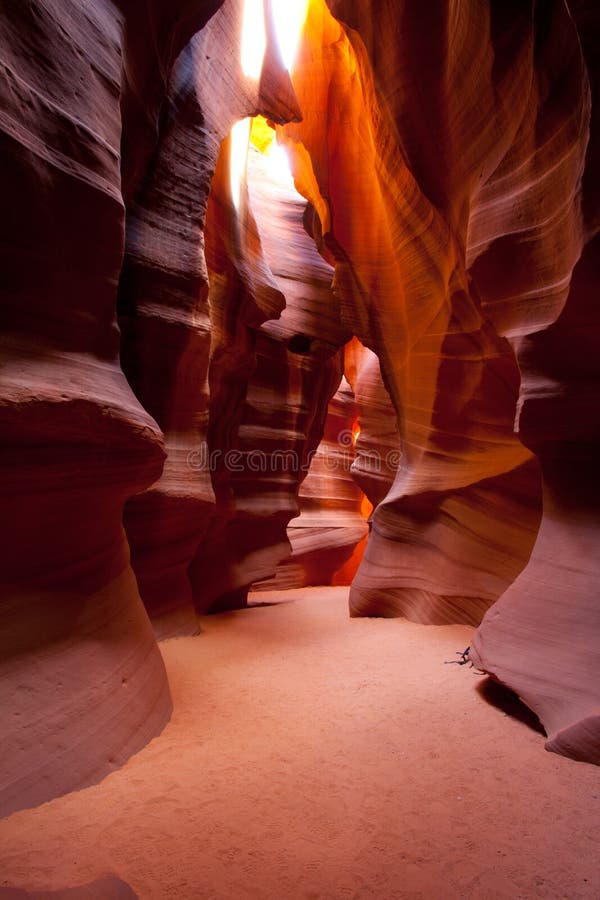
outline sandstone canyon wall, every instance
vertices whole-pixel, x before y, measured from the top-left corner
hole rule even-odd
[[[489,18],[473,14],[467,4],[439,4],[450,28],[441,39],[410,4],[384,4],[374,23],[366,4],[351,6],[351,15],[338,3],[333,10],[352,27],[348,38],[338,21],[314,6],[309,16],[306,41],[293,76],[304,120],[281,131],[295,155],[298,180],[320,214],[325,241],[336,258],[335,286],[348,327],[379,357],[382,375],[396,412],[402,460],[394,480],[374,514],[371,538],[352,590],[351,604],[354,614],[406,614],[422,622],[464,621],[475,624],[524,566],[534,539],[539,513],[539,487],[535,463],[513,431],[520,372],[507,338],[487,318],[468,271],[467,245],[473,196],[507,152],[511,138],[505,107],[495,105],[494,90],[509,97],[523,90],[518,67],[505,65],[493,78]],[[531,46],[531,20],[511,28],[505,54],[527,54],[522,44]],[[424,96],[408,97],[396,87],[415,80]],[[419,78],[422,56],[436,61],[428,81]],[[443,40],[461,47],[466,72],[457,64]],[[490,71],[488,80],[468,74],[483,67]],[[522,80],[532,75],[531,58],[521,69]],[[433,120],[424,129],[422,110]],[[503,146],[497,137],[504,129],[508,133]],[[432,144],[439,156],[431,159]]]
[[[596,469],[600,451],[598,340],[600,336],[600,316],[597,285],[600,274],[600,197],[597,165],[600,133],[597,103],[593,104],[581,191],[572,207],[564,207],[563,216],[576,213],[581,230],[575,230],[583,245],[566,292],[548,302],[542,325],[524,336],[517,347],[522,380],[517,427],[521,438],[536,454],[541,463],[544,487],[544,511],[541,526],[527,567],[486,617],[475,635],[472,657],[478,665],[514,689],[539,716],[549,736],[548,748],[568,756],[600,764],[600,665],[599,530],[600,496]],[[570,5],[580,34],[594,102],[598,97],[598,11],[591,3],[575,2]],[[570,81],[566,82],[552,111],[560,122],[579,77],[576,64]],[[571,233],[557,214],[554,246],[563,249]],[[568,166],[567,146],[555,140],[559,148],[547,147],[563,172]],[[540,152],[532,157],[532,171],[547,179],[548,162]]]
[[[321,442],[306,461],[310,466],[307,474],[298,491],[298,515],[290,521],[287,530],[292,554],[279,564],[273,578],[266,579],[253,585],[254,590],[282,590],[312,585],[335,584],[350,584],[366,545],[367,520],[370,507],[353,476],[353,466],[356,459],[355,447],[357,431],[357,406],[353,392],[346,379],[342,378],[341,384],[329,403]]]
[[[209,538],[200,545],[189,571],[196,604],[200,611],[244,604],[249,585],[274,574],[277,564],[291,553],[285,526],[298,511],[297,492],[324,431],[328,403],[342,379],[343,347],[350,335],[339,319],[339,308],[331,291],[332,270],[317,251],[304,226],[306,202],[291,186],[273,176],[264,158],[253,149],[248,158],[248,191],[245,211],[253,240],[242,248],[237,232],[224,224],[232,209],[225,195],[227,180],[218,169],[209,204],[207,259],[211,275],[210,299],[213,319],[213,341],[210,366],[211,408],[208,449],[216,461],[213,475],[219,518]],[[278,300],[275,319],[273,296]],[[253,292],[246,286],[250,277]]]
[[[139,190],[128,217],[125,262],[120,282],[119,309],[123,334],[121,350],[122,366],[141,403],[150,411],[165,433],[167,456],[162,476],[149,490],[131,499],[125,510],[125,523],[142,598],[159,634],[173,634],[196,629],[187,568],[201,542],[215,526],[217,518],[209,465],[193,465],[205,455],[208,426],[209,400],[208,374],[211,339],[211,304],[209,300],[209,279],[204,252],[208,197],[221,147],[236,121],[260,110],[280,123],[300,115],[287,74],[275,59],[272,44],[267,45],[265,68],[272,78],[254,79],[245,76],[241,66],[242,2],[225,2],[202,31],[195,35],[175,62],[151,169]],[[253,271],[261,261],[259,246],[247,263],[247,275],[238,282],[230,300],[241,319],[243,291],[259,309],[258,319],[278,314],[284,300],[272,286],[270,298],[261,309],[261,300],[254,300],[260,280]],[[214,224],[231,234],[238,230],[238,257],[245,251],[248,225],[239,218],[230,196],[224,197],[228,215]],[[226,142],[222,169],[228,169],[230,144]],[[223,180],[226,196],[229,178]],[[212,306],[219,305],[213,294]]]
[[[164,457],[162,436],[154,419],[139,405],[118,364],[119,338],[115,317],[116,288],[123,257],[124,212],[120,165],[122,66],[125,24],[115,5],[107,2],[74,4],[4,2],[0,19],[2,190],[7,212],[3,217],[2,355],[0,417],[2,432],[2,650],[1,703],[3,711],[1,804],[3,812],[39,801],[107,774],[161,729],[171,712],[164,668],[136,588],[121,520],[124,500],[159,477]]]
[[[6,716],[2,752],[2,811],[28,805],[103,777],[162,728],[171,711],[164,668],[137,587],[151,612],[177,611],[167,627],[180,629],[190,618],[184,607],[191,591],[182,575],[206,526],[201,514],[213,495],[209,480],[181,463],[202,438],[207,398],[205,386],[208,357],[207,283],[201,237],[209,185],[221,141],[238,117],[262,110],[280,122],[299,115],[287,74],[269,44],[261,77],[249,78],[238,68],[243,3],[192,2],[64,5],[42,0],[26,5],[6,0],[2,12],[2,178],[9,214],[4,221],[4,266],[1,398],[3,471],[2,502],[6,525],[2,564],[2,701]],[[117,286],[123,339],[116,325]],[[129,563],[130,546],[137,582]]]
[[[595,368],[584,348],[598,339],[590,295],[595,255],[596,155],[588,76],[575,23],[566,4],[436,3],[427,18],[413,3],[382,3],[375,18],[368,3],[330,0],[332,16],[312,6],[303,49],[293,78],[304,121],[280,130],[294,157],[297,182],[318,211],[324,240],[336,260],[335,286],[344,319],[363,344],[375,351],[397,418],[400,460],[395,478],[374,512],[371,537],[351,590],[351,612],[356,615],[406,615],[420,622],[478,622],[492,605],[474,641],[473,660],[519,692],[540,716],[550,734],[549,748],[591,760],[598,759],[598,603],[593,540],[599,522],[594,498],[591,467],[597,445],[597,426],[589,407],[595,396]],[[590,69],[595,24],[589,4],[572,5],[586,38]],[[581,360],[574,361],[575,334],[586,331]]]
[[[254,75],[242,70],[243,0],[97,0],[66,4],[53,0],[2,0],[0,18],[2,187],[5,200],[0,389],[3,534],[0,580],[2,621],[0,701],[5,712],[0,789],[3,813],[98,780],[161,730],[171,711],[168,686],[148,615],[161,635],[195,630],[195,612],[243,605],[251,583],[303,583],[354,576],[349,607],[353,615],[404,615],[421,622],[478,624],[471,655],[476,664],[519,693],[548,729],[550,750],[600,763],[598,536],[598,224],[597,13],[592,3],[435,0],[426,13],[414,0],[373,4],[356,0],[312,1],[291,80],[276,46],[271,3],[265,1],[266,56]],[[233,124],[259,112],[269,118],[291,157],[296,189],[275,177],[258,150],[245,155],[248,133]],[[356,444],[332,474],[325,467],[349,432]],[[241,139],[244,159],[236,179],[231,168]]]
[[[302,466],[273,491],[267,477],[252,488],[253,472],[227,473],[224,485],[217,470],[192,464],[204,446],[244,448],[244,430],[260,428],[265,415],[260,379],[289,381],[272,410],[277,445],[287,437],[303,462],[319,444],[329,400],[342,377],[341,348],[348,337],[333,304],[332,332],[305,361],[287,350],[286,342],[298,327],[314,335],[331,298],[330,272],[302,226],[305,203],[298,197],[293,213],[305,244],[294,256],[301,270],[303,248],[313,254],[303,272],[313,287],[299,293],[300,317],[270,334],[260,324],[279,315],[286,301],[265,258],[252,212],[235,208],[229,174],[232,124],[259,111],[280,123],[301,117],[296,98],[275,46],[269,3],[265,5],[266,51],[259,70],[249,75],[240,66],[244,4],[239,0],[224,2],[83,3],[67,8],[47,0],[25,5],[5,0],[2,12],[3,96],[2,133],[4,189],[10,212],[4,223],[7,254],[4,280],[2,398],[3,508],[8,531],[2,553],[2,697],[8,723],[3,736],[2,811],[6,812],[97,780],[159,732],[170,714],[169,685],[138,591],[160,635],[195,629],[192,599],[202,611],[233,592],[241,603],[253,578],[269,574],[289,549],[284,527],[295,512]],[[210,292],[204,244],[208,196],[214,176],[212,234],[209,241],[214,269]],[[223,539],[214,556],[207,533]],[[214,411],[210,436],[207,412]],[[219,368],[228,357],[231,372]]]

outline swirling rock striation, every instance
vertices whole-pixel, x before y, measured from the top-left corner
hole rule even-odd
[[[192,38],[174,63],[158,141],[148,174],[142,182],[128,212],[126,255],[120,282],[120,322],[123,332],[121,355],[123,367],[141,403],[150,411],[165,433],[167,457],[162,475],[151,489],[131,499],[126,506],[125,523],[141,595],[159,636],[196,630],[191,587],[186,571],[197,549],[218,519],[209,466],[201,464],[206,449],[209,398],[208,375],[211,338],[208,273],[204,253],[204,232],[209,192],[221,146],[235,122],[259,110],[280,123],[300,116],[287,74],[268,44],[262,81],[245,76],[241,66],[242,0],[227,0],[203,29]]]
[[[573,359],[574,336],[584,326],[595,343],[595,321],[588,298],[595,256],[594,119],[591,130],[587,73],[576,28],[563,3],[475,6],[459,0],[434,3],[435,30],[415,3],[383,4],[375,18],[366,4],[329,0],[337,21],[313,5],[294,81],[304,120],[281,131],[293,154],[297,182],[318,213],[323,240],[336,260],[335,288],[343,318],[362,343],[376,354],[398,423],[400,462],[393,483],[374,512],[371,538],[351,591],[352,614],[407,615],[419,621],[478,623],[487,608],[518,578],[488,615],[475,642],[478,661],[508,684],[529,684],[528,701],[555,735],[570,717],[575,722],[564,742],[552,737],[550,745],[592,760],[598,700],[598,658],[592,646],[598,607],[588,583],[593,571],[589,549],[597,519],[594,491],[580,491],[596,444],[595,416],[589,412],[595,384],[594,362]],[[556,601],[547,602],[541,574],[551,557],[560,570],[558,547],[571,544],[578,583],[565,587],[566,567],[556,574]],[[518,675],[509,639],[515,626],[522,636]],[[589,27],[593,17],[588,4],[573,4],[576,16]],[[514,667],[494,670],[494,650]],[[540,462],[544,485],[544,515],[538,535],[541,504]],[[531,667],[525,660],[527,642],[536,646]],[[556,666],[549,663],[551,648],[557,652]]]
[[[233,217],[228,172],[218,165],[209,204],[207,256],[211,278],[210,298],[213,332],[210,371],[211,398],[208,449],[215,462],[213,477],[220,519],[196,555],[189,571],[198,610],[244,605],[250,584],[273,575],[279,562],[291,554],[286,525],[298,512],[297,488],[308,471],[308,463],[323,436],[328,404],[342,377],[342,349],[350,334],[340,321],[338,306],[331,291],[331,268],[318,253],[313,239],[305,229],[306,201],[270,168],[267,159],[252,149],[248,161],[248,195],[243,197],[241,218]]]
[[[329,404],[323,437],[317,448],[306,462],[311,466],[298,491],[299,514],[289,522],[287,533],[291,548],[291,556],[278,565],[274,578],[253,585],[253,591],[291,589],[310,585],[349,584],[356,570],[366,541],[367,525],[364,513],[364,496],[351,474],[355,456],[354,446],[357,432],[357,407],[352,390],[346,379],[342,378],[341,384]]]
[[[0,22],[0,175],[5,203],[0,386],[1,496],[6,526],[0,554],[0,703],[5,714],[0,757],[0,806],[4,814],[95,782],[160,732],[171,711],[164,669],[139,590],[160,634],[194,629],[194,612],[243,604],[249,584],[269,578],[306,583],[348,577],[360,560],[367,510],[361,491],[375,504],[370,538],[354,579],[350,607],[353,615],[405,615],[418,621],[481,623],[473,640],[472,660],[521,695],[546,726],[549,750],[600,763],[600,605],[598,601],[598,304],[600,193],[598,182],[598,13],[590,0],[528,2],[434,0],[426,18],[415,0],[372,5],[344,0],[311,3],[292,85],[276,50],[270,4],[265,2],[267,45],[261,75],[249,78],[239,64],[242,0],[83,0],[79,3],[3,0]],[[235,121],[260,111],[269,117],[290,150],[299,195],[254,150],[235,184]],[[325,471],[347,432],[358,434],[352,465]]]
[[[365,8],[335,3],[331,8],[351,27],[347,33],[324,9],[313,5],[293,82],[303,109],[303,122],[281,130],[294,155],[297,180],[319,214],[324,241],[336,259],[335,287],[345,322],[380,361],[382,379],[395,409],[401,458],[394,481],[374,513],[371,538],[350,597],[354,614],[408,614],[422,621],[476,621],[526,563],[539,517],[539,483],[532,465],[529,489],[523,494],[521,469],[531,457],[512,431],[520,377],[512,348],[487,318],[466,269],[470,198],[502,158],[497,133],[504,127],[505,107],[496,105],[496,95],[518,91],[513,70],[502,66],[493,74],[489,16],[464,4],[439,4],[441,20],[449,26],[434,34],[414,5],[406,2],[400,10],[386,4],[375,22]],[[511,534],[500,535],[486,560],[473,528],[485,518],[478,495],[465,502],[465,492],[478,483],[502,476],[502,491],[515,471],[514,499],[525,498],[524,509],[506,508],[505,519],[512,518]],[[531,24],[526,18],[509,32],[507,53],[524,53]],[[439,508],[448,495],[461,490],[451,521]],[[437,60],[425,82],[421,77],[422,58]],[[480,572],[476,585],[464,585],[475,559]],[[531,60],[519,71],[523,80],[531,75]],[[482,64],[490,78],[472,77]],[[414,92],[397,90],[398,84],[415,85]],[[438,166],[433,168],[432,146],[438,148]],[[493,532],[495,516],[491,512],[487,532]],[[481,109],[492,124],[483,128]],[[428,126],[424,128],[422,110],[428,109]],[[424,516],[433,527],[423,531]]]
[[[519,342],[518,357],[523,376],[518,424],[520,437],[540,458],[544,484],[544,510],[541,526],[527,567],[483,621],[473,640],[472,657],[476,664],[516,691],[540,718],[548,734],[547,748],[573,758],[600,764],[600,607],[598,592],[600,494],[596,472],[600,446],[598,342],[600,338],[597,287],[600,264],[600,201],[597,166],[600,135],[598,106],[593,104],[580,196],[574,206],[566,206],[564,216],[580,214],[582,251],[564,293],[546,299],[544,322]],[[600,19],[590,3],[580,2],[570,4],[580,34],[594,102],[598,97],[598,60],[596,50]],[[571,49],[571,80],[566,82],[551,106],[559,122],[578,82],[585,88],[586,79],[576,54]],[[571,31],[554,34],[553,51],[564,48]],[[569,161],[558,156],[562,171]],[[543,171],[544,159],[537,164]]]
[[[137,591],[121,521],[124,500],[158,478],[165,456],[160,428],[136,400],[119,366],[119,336],[115,316],[116,288],[123,256],[124,216],[120,164],[122,78],[125,55],[125,21],[110,2],[71,4],[37,0],[31,3],[5,2],[0,24],[2,188],[8,213],[3,218],[3,245],[12,248],[5,258],[2,298],[0,417],[2,432],[2,510],[8,524],[1,549],[1,698],[4,720],[1,751],[0,804],[3,814],[100,779],[161,730],[170,713],[170,699],[163,664]]]

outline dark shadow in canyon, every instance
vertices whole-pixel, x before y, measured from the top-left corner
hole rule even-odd
[[[544,736],[546,733],[538,718],[521,700],[515,692],[490,678],[485,678],[476,687],[477,693],[484,701],[512,718],[524,724],[530,729]]]

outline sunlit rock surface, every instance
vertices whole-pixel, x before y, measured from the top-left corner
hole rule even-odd
[[[436,0],[426,9],[412,0],[396,3],[312,2],[291,81],[275,46],[273,22],[266,14],[265,56],[253,75],[244,70],[242,0],[3,1],[0,22],[0,173],[4,202],[0,406],[3,536],[0,565],[0,702],[5,715],[0,748],[0,809],[4,814],[99,780],[159,732],[171,713],[168,686],[147,613],[162,636],[195,629],[194,612],[244,605],[248,585],[352,581],[351,614],[407,616],[419,622],[480,624],[470,654],[476,664],[516,691],[539,716],[549,734],[549,748],[578,759],[600,762],[600,632],[597,459],[600,439],[598,349],[599,212],[597,90],[599,13],[590,1],[520,3]],[[249,123],[233,123],[260,112],[272,120],[291,155],[297,188],[254,149],[245,163]]]
[[[188,568],[198,546],[217,519],[209,465],[201,465],[206,446],[209,402],[208,372],[211,338],[208,273],[204,253],[204,231],[209,191],[221,145],[236,121],[260,110],[279,122],[300,116],[286,72],[274,57],[274,48],[269,42],[262,81],[244,75],[241,60],[243,2],[227,0],[202,30],[194,36],[175,62],[152,168],[141,185],[128,215],[126,256],[120,284],[120,321],[123,332],[121,356],[124,369],[142,404],[152,413],[165,433],[167,457],[161,478],[151,489],[129,501],[125,513],[125,523],[141,595],[159,636],[196,630]]]
[[[344,319],[363,344],[375,352],[397,417],[400,458],[395,480],[374,513],[371,537],[351,593],[352,614],[406,615],[421,622],[476,622],[523,570],[534,547],[541,511],[541,476],[532,449],[543,465],[545,515],[529,567],[509,593],[537,634],[546,625],[555,638],[540,655],[559,654],[554,673],[547,660],[540,673],[523,648],[519,656],[523,679],[507,666],[502,679],[519,691],[529,678],[528,700],[552,732],[570,716],[585,723],[580,752],[590,759],[590,718],[598,704],[598,629],[589,607],[598,605],[590,589],[574,584],[555,603],[563,622],[528,578],[543,545],[557,566],[561,545],[577,544],[576,569],[590,579],[590,551],[582,537],[597,520],[592,488],[580,517],[557,512],[562,502],[578,508],[574,488],[595,448],[595,417],[587,413],[596,371],[563,355],[560,334],[566,316],[570,333],[593,324],[581,281],[589,283],[590,244],[578,264],[586,239],[585,215],[595,218],[589,202],[582,214],[581,183],[589,134],[590,105],[586,71],[574,23],[562,3],[478,6],[459,2],[434,4],[435,30],[415,3],[383,4],[375,18],[367,4],[331,0],[329,7],[347,29],[313,5],[293,79],[304,121],[281,131],[293,154],[296,180],[319,214],[323,239],[336,260],[335,286]],[[497,618],[505,615],[504,652],[508,657],[512,629],[503,600],[488,616],[475,645],[483,648]],[[533,616],[521,602],[520,583],[540,607]],[[477,659],[492,672],[494,655],[477,650]],[[578,15],[591,28],[590,5],[578,4]],[[519,623],[523,644],[539,639]],[[562,693],[570,697],[571,712],[557,700]],[[579,391],[564,392],[571,377]],[[559,672],[564,672],[568,686],[558,686]],[[564,667],[573,652],[578,663]]]
[[[355,449],[355,455],[352,465],[352,476],[374,507],[386,496],[392,485],[401,459],[401,443],[396,413],[382,379],[379,362],[375,353],[354,339],[346,348],[345,363],[345,373],[352,386],[356,404],[357,423]]]
[[[239,215],[234,216],[227,167],[219,163],[210,196],[207,235],[207,258],[211,280],[210,297],[213,333],[209,376],[211,393],[208,447],[219,516],[210,535],[200,546],[189,572],[196,605],[200,611],[244,605],[249,585],[273,575],[279,562],[291,554],[285,526],[299,512],[297,492],[324,431],[328,403],[342,379],[343,347],[350,335],[339,316],[339,307],[331,291],[332,269],[317,251],[314,240],[305,227],[306,201],[295,192],[289,176],[274,168],[253,148],[248,159],[248,192],[242,191]]]
[[[323,437],[318,447],[309,458],[310,467],[298,493],[299,515],[290,521],[287,532],[291,547],[291,556],[279,565],[273,578],[253,585],[253,591],[296,588],[309,585],[338,584],[349,584],[360,561],[367,533],[367,510],[371,508],[351,474],[355,454],[354,447],[357,434],[357,407],[352,390],[345,377],[329,404]]]

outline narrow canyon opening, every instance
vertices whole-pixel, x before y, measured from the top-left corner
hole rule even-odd
[[[319,252],[309,223],[310,203],[296,191],[287,151],[277,142],[275,130],[262,116],[233,125],[230,155],[232,195],[238,213],[241,207],[241,184],[248,185],[244,201],[245,214],[253,219],[265,262],[286,303],[278,319],[264,322],[257,339],[257,365],[248,382],[243,423],[253,441],[241,463],[251,471],[255,487],[263,479],[269,490],[289,489],[296,506],[286,529],[290,548],[272,573],[273,559],[266,560],[264,576],[256,579],[250,589],[258,591],[295,588],[311,585],[350,584],[366,545],[367,523],[372,507],[352,473],[359,431],[359,408],[345,373],[345,356],[367,352],[358,343],[342,345],[346,332],[339,320],[339,308],[330,288],[334,270]],[[288,384],[277,405],[271,388],[273,360],[283,356]],[[369,463],[374,472],[381,469],[382,461],[373,453]],[[326,409],[315,409],[315,397]],[[270,431],[257,431],[258,421]],[[330,378],[322,379],[327,367],[331,370]],[[329,318],[330,334],[323,326]],[[280,426],[282,415],[286,416],[284,429]],[[261,527],[258,516],[254,527]]]

